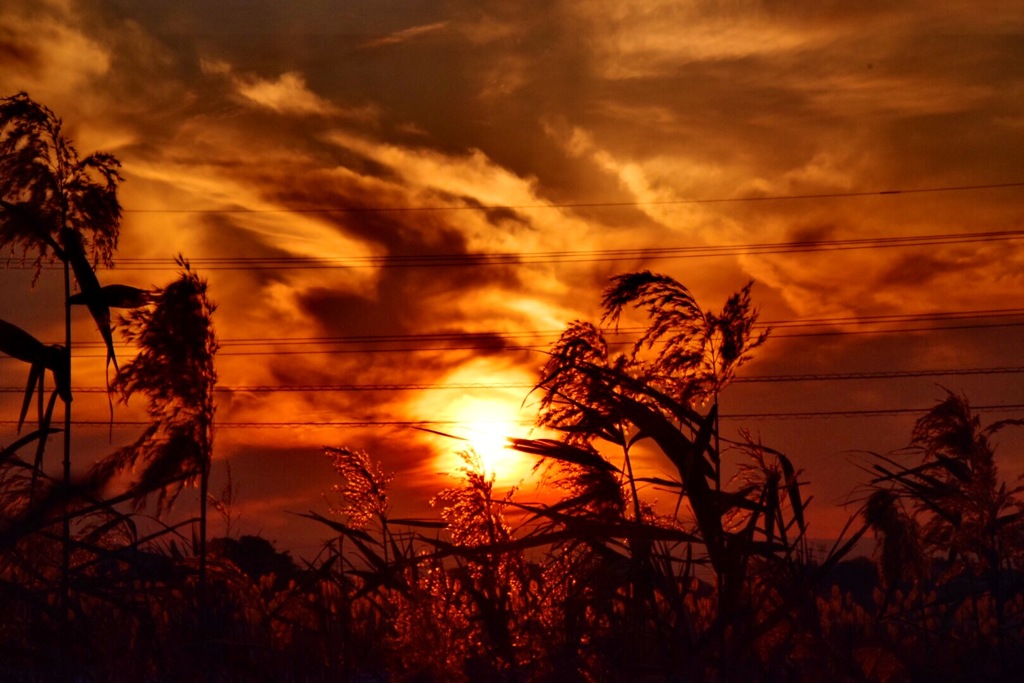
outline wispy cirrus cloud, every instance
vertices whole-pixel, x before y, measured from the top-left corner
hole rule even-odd
[[[309,90],[304,78],[300,74],[293,72],[282,73],[276,80],[262,79],[239,80],[236,84],[239,94],[256,104],[273,110],[279,113],[294,114],[331,114],[337,111],[335,107]]]
[[[409,27],[372,40],[366,41],[360,44],[360,48],[365,49],[373,49],[405,43],[422,37],[426,35],[437,33],[446,29],[449,25],[449,21],[440,21],[427,24]]]
[[[496,334],[487,349],[449,341],[417,345],[414,335],[555,330],[573,318],[592,319],[608,276],[641,267],[677,276],[710,307],[751,277],[767,318],[847,316],[995,307],[1024,295],[1016,243],[937,245],[926,252],[890,249],[655,258],[661,248],[1013,229],[1020,221],[1020,200],[1012,191],[777,201],[686,203],[690,199],[822,194],[1019,180],[1024,128],[1020,114],[1024,13],[1018,0],[992,0],[982,12],[967,3],[842,3],[571,0],[464,0],[419,4],[398,17],[391,3],[232,3],[9,0],[0,11],[0,95],[26,89],[64,116],[82,150],[110,149],[125,163],[123,193],[126,215],[119,257],[153,259],[183,253],[207,264],[222,337],[255,340],[249,347],[225,345],[219,368],[224,385],[528,383],[543,355],[504,347]],[[379,392],[239,392],[223,397],[218,417],[226,421],[461,419],[446,408],[489,400],[485,389],[460,394],[395,390]],[[780,336],[763,349],[771,372],[800,372],[972,362],[947,336],[903,337],[885,347],[871,335],[797,339]],[[222,431],[219,457],[238,457],[237,476],[278,483],[279,454],[261,459],[251,451],[271,447],[285,453],[343,439],[417,473],[428,487],[439,444],[377,428],[342,431]],[[978,365],[1011,365],[1013,357],[987,353],[1001,338],[995,333],[968,348]],[[787,398],[806,411],[810,391],[772,383],[772,407]],[[555,255],[484,266],[470,258],[481,252]],[[125,270],[115,276],[146,287],[166,274]],[[439,253],[476,263],[440,267],[428,258]],[[309,257],[352,261],[336,267],[305,267]],[[252,259],[253,267],[219,269],[236,258]],[[264,341],[284,337],[314,339],[309,345]],[[781,433],[778,423],[767,422],[766,443]],[[604,253],[635,248],[633,261]],[[834,447],[890,447],[853,440]]]
[[[202,73],[211,76],[219,76],[227,79],[234,93],[244,102],[285,115],[302,116],[340,116],[345,118],[371,121],[378,112],[372,107],[348,108],[336,105],[312,91],[301,73],[290,71],[282,73],[275,78],[263,78],[255,75],[239,73],[228,63],[222,60],[200,59]]]
[[[14,2],[0,10],[0,64],[13,75],[17,73],[26,88],[37,92],[44,89],[58,92],[71,89],[88,87],[92,80],[108,71],[112,62],[111,50],[66,19],[63,13],[74,11],[69,7],[61,7],[51,3],[41,3],[31,9]]]

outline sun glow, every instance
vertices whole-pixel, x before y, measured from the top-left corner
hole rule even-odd
[[[428,436],[435,454],[432,464],[433,472],[458,478],[467,464],[461,454],[472,449],[479,457],[482,466],[498,486],[513,486],[530,477],[536,459],[508,448],[508,438],[535,436],[535,416],[528,407],[523,407],[523,400],[534,377],[521,368],[498,362],[491,358],[474,358],[444,377],[436,391],[426,392],[413,404],[411,411],[419,415],[429,416],[440,423],[436,430],[440,435]]]
[[[452,425],[443,432],[452,438],[437,439],[438,453],[435,463],[440,473],[457,477],[467,465],[461,454],[469,449],[476,453],[486,474],[494,477],[495,483],[500,486],[516,485],[530,476],[535,462],[533,458],[509,448],[509,437],[528,437],[531,426],[523,420],[519,412],[519,404],[497,398],[464,394],[453,399],[449,406]]]
[[[507,404],[498,401],[472,400],[458,407],[459,436],[465,439],[469,448],[476,452],[486,473],[494,476],[497,483],[514,484],[528,475],[531,464],[522,454],[508,448],[508,438],[519,435],[523,430],[523,426],[516,421],[514,415],[510,417]]]
[[[466,465],[459,453],[471,448],[479,457],[486,474],[494,477],[496,484],[505,486],[519,483],[530,475],[534,462],[530,457],[509,448],[508,438],[525,436],[530,426],[524,423],[519,414],[518,404],[494,398],[487,398],[464,395],[454,401],[451,407],[456,424],[451,431],[452,435],[462,440],[461,445],[453,447],[449,444],[445,455],[441,456],[440,462],[446,473],[455,474]]]

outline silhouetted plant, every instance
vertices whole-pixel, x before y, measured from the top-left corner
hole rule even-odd
[[[512,530],[506,522],[503,509],[511,500],[514,491],[509,491],[503,500],[494,500],[494,475],[487,473],[478,454],[471,449],[460,454],[464,461],[461,485],[441,491],[430,503],[442,507],[441,516],[446,523],[452,546],[470,551],[464,556],[453,551],[453,557],[458,558],[463,587],[470,599],[467,606],[478,633],[473,640],[479,643],[476,675],[496,680],[525,663],[530,654],[517,652],[516,636],[522,625],[517,621],[528,616],[520,609],[524,587],[525,562],[521,551],[511,547]]]
[[[39,425],[44,437],[40,442],[36,461],[41,459],[54,399],[59,394],[65,405],[65,440],[64,467],[66,484],[70,477],[70,421],[71,270],[107,347],[108,361],[115,362],[109,309],[100,296],[93,265],[100,262],[109,266],[118,240],[121,211],[117,196],[120,163],[111,155],[99,152],[82,158],[63,132],[63,123],[50,109],[21,93],[0,100],[0,248],[23,259],[33,259],[37,278],[46,259],[59,258],[64,264],[65,312],[65,345],[45,347],[29,334],[7,323],[2,330],[0,346],[4,352],[31,364],[25,406],[29,403],[36,382],[40,398]],[[42,410],[43,368],[53,372],[57,394],[51,397],[48,409]]]
[[[965,397],[950,393],[916,423],[906,455],[917,456],[918,464],[904,465],[894,456],[878,456],[873,469],[880,474],[871,481],[873,491],[868,508],[873,528],[884,539],[895,534],[909,544],[919,544],[927,559],[943,557],[946,572],[952,575],[965,573],[978,576],[1020,567],[1024,545],[1024,503],[1020,496],[1024,487],[1010,487],[999,479],[994,450],[989,440],[990,436],[1012,422],[1002,421],[983,429]]]
[[[64,344],[48,346],[18,326],[0,320],[0,351],[26,363],[28,379],[18,430],[30,419],[31,400],[38,395],[36,428],[0,449],[0,678],[13,681],[68,680],[187,680],[270,677],[276,680],[309,680],[305,672],[279,665],[301,650],[311,617],[306,594],[318,588],[316,576],[282,586],[254,582],[228,562],[213,558],[207,582],[206,521],[207,484],[213,434],[214,339],[205,284],[181,261],[182,277],[155,293],[123,285],[100,286],[95,267],[111,264],[120,228],[118,161],[106,153],[80,158],[53,112],[22,94],[0,100],[0,250],[35,267],[35,278],[56,258],[64,265]],[[142,392],[152,423],[135,443],[115,453],[82,479],[71,480],[71,312],[74,305],[87,306],[105,343],[108,361],[118,372],[112,387],[124,397]],[[195,559],[181,556],[177,542],[189,543],[180,531],[195,520],[167,527],[156,517],[147,521],[156,531],[140,534],[134,516],[117,509],[126,500],[140,505],[149,494],[158,493],[157,511],[167,510],[187,480],[196,478],[201,488],[200,532],[194,535],[200,580],[196,583]],[[127,341],[140,346],[140,355],[119,370],[114,352],[110,308],[134,308],[125,321]],[[64,431],[64,477],[52,477],[41,465],[47,437]],[[101,490],[115,472],[137,465],[142,475],[126,492],[104,499]],[[218,635],[222,658],[194,657],[196,644],[212,633]],[[64,430],[50,426],[57,397],[65,403]],[[52,374],[54,388],[46,401],[44,374]],[[22,460],[22,452],[35,448],[36,457]]]
[[[93,268],[97,264],[111,266],[119,235],[121,211],[117,196],[120,162],[110,154],[95,153],[82,158],[63,132],[63,122],[48,108],[35,102],[25,92],[0,100],[0,246],[34,262],[37,278],[46,259],[55,257],[65,264],[65,300],[70,304],[71,295],[68,268],[72,270],[87,306],[106,345],[109,362],[115,362],[109,307],[103,297]]]
[[[151,305],[130,310],[123,322],[122,333],[126,340],[139,348],[138,354],[121,368],[112,384],[112,390],[121,392],[124,401],[139,392],[147,399],[146,411],[152,422],[133,443],[119,449],[94,466],[90,474],[94,481],[106,482],[117,472],[130,468],[141,468],[141,473],[128,492],[137,507],[141,507],[152,492],[158,495],[158,514],[169,508],[187,483],[199,481],[199,527],[194,547],[199,562],[197,607],[199,629],[196,634],[200,659],[205,661],[212,654],[207,647],[207,640],[218,621],[208,611],[219,604],[208,599],[207,572],[207,524],[209,473],[213,449],[214,391],[216,380],[214,358],[218,345],[213,328],[212,316],[215,308],[207,296],[207,282],[192,271],[187,261],[179,255],[180,274],[174,282],[153,294]]]
[[[141,472],[131,491],[138,506],[152,493],[158,492],[158,510],[162,511],[171,505],[185,484],[196,479],[205,488],[213,448],[214,388],[217,379],[214,360],[218,345],[214,332],[212,318],[215,307],[208,298],[206,281],[193,272],[185,258],[179,257],[180,275],[174,282],[152,294],[152,305],[131,310],[124,319],[122,333],[126,341],[138,347],[139,353],[121,368],[112,384],[112,390],[121,393],[126,402],[136,393],[144,395],[151,423],[133,443],[116,451],[93,467],[94,476],[103,481],[110,479],[116,472],[130,468],[140,468]],[[202,500],[206,502],[207,492],[202,490]]]
[[[390,591],[408,591],[409,584],[406,572],[416,564],[411,561],[411,548],[395,539],[389,526],[390,504],[387,489],[394,475],[385,471],[366,451],[344,447],[326,447],[324,451],[341,480],[330,488],[336,499],[330,501],[331,519],[313,512],[302,515],[326,525],[337,533],[337,542],[326,544],[327,559],[322,566],[328,569],[322,585],[331,597],[327,604],[336,608],[336,613],[321,614],[322,623],[335,625],[340,641],[340,650],[334,657],[344,673],[344,680],[353,680],[359,668],[354,664],[359,661],[364,668],[375,669],[382,649],[361,650],[355,642],[384,641],[399,616],[392,610]]]
[[[540,396],[540,425],[563,432],[563,441],[515,439],[512,447],[557,463],[575,481],[567,487],[571,494],[555,505],[528,509],[551,523],[549,534],[560,528],[573,532],[609,575],[622,575],[611,606],[599,610],[611,623],[620,620],[623,635],[635,641],[628,648],[651,650],[646,665],[674,676],[689,668],[733,676],[720,667],[741,667],[739,653],[747,653],[773,629],[814,599],[808,589],[851,548],[858,534],[835,547],[823,566],[812,570],[806,542],[805,504],[796,472],[787,457],[748,438],[740,445],[746,460],[732,491],[723,486],[718,419],[718,397],[753,351],[767,340],[767,332],[755,333],[757,313],[751,306],[749,284],[728,299],[720,315],[702,311],[687,288],[670,278],[645,271],[617,276],[604,294],[604,323],[617,324],[625,308],[633,306],[647,313],[648,325],[628,354],[611,356],[600,327],[579,321],[571,323],[553,347],[536,389]],[[676,478],[653,478],[634,475],[634,453],[645,440],[674,467]],[[706,563],[716,581],[714,619],[709,622],[697,604],[693,587],[694,567]],[[653,485],[676,496],[676,515],[656,515],[641,498],[640,489]],[[642,675],[643,667],[614,674],[621,677]],[[769,574],[785,580],[785,587],[767,584]],[[612,447],[620,453],[621,467],[609,461]]]
[[[926,562],[918,528],[904,508],[898,495],[888,488],[879,488],[871,493],[862,512],[866,523],[881,541],[877,552],[880,577],[885,588],[893,588],[903,586],[911,586],[921,580],[926,570]]]
[[[54,256],[63,262],[65,345],[46,347],[20,358],[31,364],[26,400],[30,400],[34,380],[38,381],[40,438],[35,463],[40,472],[55,396],[60,395],[64,404],[63,486],[71,484],[71,315],[72,271],[106,347],[108,364],[116,364],[109,309],[99,296],[99,284],[93,268],[99,261],[109,266],[119,235],[121,210],[117,197],[120,164],[111,154],[97,153],[81,158],[71,142],[63,134],[63,123],[51,110],[22,93],[0,100],[0,248],[34,261],[37,279],[44,261]],[[70,518],[63,521],[62,599],[67,603],[70,566]],[[43,388],[42,366],[54,372],[57,389],[45,411],[41,407]],[[40,346],[31,336],[24,332],[17,341],[34,341],[30,346]],[[9,353],[12,340],[8,337],[2,345]]]
[[[331,460],[333,468],[342,481],[333,485],[331,491],[339,496],[340,504],[333,506],[331,512],[347,520],[347,524],[353,528],[360,529],[365,528],[372,520],[381,525],[381,533],[386,535],[386,524],[390,509],[387,489],[395,474],[384,472],[379,464],[373,461],[366,451],[343,448],[326,447],[325,452]]]
[[[1024,557],[1024,488],[1001,482],[990,437],[1006,426],[1021,421],[1001,421],[984,428],[965,397],[950,392],[914,425],[910,446],[901,453],[874,456],[876,477],[869,484],[871,491],[863,514],[879,539],[878,559],[880,574],[888,591],[881,605],[881,619],[895,624],[903,642],[916,642],[921,648],[903,648],[900,661],[927,668],[927,660],[949,662],[934,651],[945,648],[947,657],[954,643],[979,657],[989,650],[983,659],[990,670],[973,672],[978,680],[992,680],[1023,672],[1024,662],[1015,654],[1024,640],[1024,612],[1020,609],[1022,561]],[[908,660],[925,649],[917,662]],[[917,462],[903,464],[909,456]],[[894,652],[902,649],[894,642]]]
[[[644,378],[649,382],[662,382],[676,390],[667,392],[678,399],[687,400],[704,396],[714,396],[733,379],[736,370],[751,358],[751,352],[768,340],[768,330],[755,335],[754,330],[758,314],[751,306],[750,293],[752,282],[728,298],[720,314],[702,311],[688,289],[670,277],[645,271],[615,276],[603,297],[604,315],[603,322],[617,324],[624,309],[629,306],[646,310],[650,322],[645,332],[634,344],[631,360],[635,365],[643,350],[659,345],[661,349],[647,368],[652,373]]]
[[[805,505],[795,468],[785,456],[747,438],[742,448],[748,459],[733,491],[721,488],[716,402],[704,413],[699,407],[718,393],[766,335],[753,336],[756,314],[750,308],[749,286],[728,301],[722,315],[703,314],[685,288],[664,277],[643,273],[617,278],[606,296],[606,319],[617,319],[623,307],[635,301],[651,315],[653,323],[629,355],[611,357],[599,327],[573,322],[553,347],[539,384],[541,425],[564,432],[564,439],[511,439],[513,449],[543,457],[564,497],[550,505],[517,503],[511,493],[496,501],[492,480],[482,473],[471,452],[465,453],[464,483],[437,495],[447,538],[418,534],[402,545],[388,525],[385,480],[366,454],[348,449],[328,450],[344,483],[336,486],[346,504],[335,509],[346,521],[306,515],[333,527],[361,558],[359,566],[341,561],[360,582],[351,599],[378,595],[376,612],[395,625],[392,653],[399,678],[544,680],[552,675],[572,680],[626,680],[648,675],[724,674],[726,658],[757,647],[763,663],[778,656],[778,634],[803,626],[801,611],[815,604],[811,586],[852,547],[857,535],[836,547],[822,565],[813,565],[806,543]],[[640,477],[633,470],[634,449],[648,438],[676,469],[678,479]],[[677,497],[676,514],[657,514],[640,490],[653,484]],[[507,508],[530,516],[518,534],[504,520]],[[705,565],[718,580],[718,591],[702,588],[696,574]],[[543,566],[526,561],[524,551],[544,548]],[[380,519],[379,539],[365,532],[367,521]],[[620,450],[622,465],[613,464],[606,453],[610,445]],[[643,352],[657,343],[665,347],[651,359]],[[465,650],[466,641],[477,645],[476,656]],[[734,649],[727,653],[718,643],[728,641]]]
[[[93,261],[109,265],[118,240],[120,209],[116,194],[121,178],[118,171],[120,164],[111,154],[97,153],[82,158],[64,135],[62,121],[48,108],[35,102],[25,92],[0,100],[0,196],[3,208],[0,226],[0,247],[20,248],[23,257],[33,258],[38,270],[50,254],[63,260],[67,258],[64,229],[76,234]]]
[[[616,325],[630,307],[646,316],[647,325],[627,354],[611,354],[601,326],[573,321],[553,347],[537,385],[541,425],[561,433],[561,439],[511,439],[512,448],[538,457],[556,502],[521,502],[517,490],[500,495],[471,450],[457,482],[434,497],[440,519],[404,519],[393,516],[389,474],[363,450],[326,448],[340,482],[332,488],[330,515],[305,514],[337,534],[302,570],[261,537],[219,539],[206,552],[206,505],[213,432],[216,341],[206,286],[182,258],[180,277],[161,291],[99,284],[92,266],[109,260],[116,242],[116,161],[102,154],[79,162],[53,113],[21,95],[0,101],[0,245],[41,267],[52,257],[65,261],[66,305],[87,305],[102,331],[109,331],[109,307],[128,307],[123,332],[140,354],[119,368],[110,388],[125,399],[142,394],[151,423],[134,443],[118,450],[78,481],[50,475],[40,464],[56,400],[71,401],[68,345],[46,346],[20,327],[0,321],[0,350],[28,364],[29,379],[19,418],[20,431],[36,398],[36,427],[0,449],[0,672],[2,680],[549,681],[784,681],[1021,680],[1024,676],[1024,511],[1020,487],[1001,481],[991,437],[1014,420],[983,427],[964,397],[950,394],[916,423],[908,450],[876,458],[862,519],[879,534],[881,572],[847,593],[840,562],[864,532],[850,524],[823,558],[811,553],[803,483],[793,461],[742,429],[735,440],[720,436],[718,401],[739,368],[765,340],[750,300],[750,284],[728,299],[721,313],[704,312],[686,287],[665,276],[642,272],[615,277],[604,295],[603,325]],[[137,514],[118,509],[157,494],[157,512],[167,511],[186,484],[198,478],[201,490],[200,528],[190,556],[181,550],[194,519],[141,532]],[[131,466],[140,474],[127,490],[104,499],[102,487]],[[638,467],[653,456],[672,474],[646,477]],[[55,388],[46,399],[42,378],[49,372]],[[70,295],[73,272],[80,292]]]
[[[215,498],[212,494],[208,494],[208,503],[222,518],[224,525],[223,537],[231,539],[233,528],[240,518],[240,513],[235,511],[234,505],[237,501],[240,487],[233,477],[230,461],[225,461],[226,480],[219,495]]]

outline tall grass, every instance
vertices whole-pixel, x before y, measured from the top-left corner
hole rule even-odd
[[[524,501],[516,490],[500,493],[471,449],[457,480],[434,496],[431,520],[395,517],[390,489],[395,477],[365,451],[341,446],[324,449],[337,476],[326,509],[302,514],[328,535],[318,556],[300,566],[259,537],[207,539],[208,478],[213,449],[216,339],[206,284],[181,258],[179,278],[152,293],[118,285],[100,286],[89,260],[110,261],[117,240],[116,159],[100,154],[79,161],[52,113],[21,95],[0,102],[0,243],[39,265],[53,256],[67,264],[67,305],[87,305],[108,345],[114,397],[145,400],[150,426],[79,479],[43,466],[57,400],[65,404],[65,463],[71,458],[69,341],[51,348],[11,322],[0,321],[0,350],[26,363],[28,379],[16,436],[0,450],[0,679],[12,681],[625,681],[789,681],[1024,680],[1024,515],[1020,487],[1000,478],[993,439],[1013,421],[983,426],[964,397],[950,393],[916,423],[907,449],[871,458],[861,509],[830,550],[811,548],[805,482],[792,460],[746,432],[722,435],[718,415],[731,381],[768,334],[757,334],[749,284],[727,299],[720,312],[705,311],[681,283],[647,271],[618,276],[604,293],[601,322],[572,322],[553,346],[533,392],[541,424],[559,438],[510,440],[510,447],[535,457],[553,498],[544,503]],[[632,314],[646,324],[627,354],[611,354],[604,333]],[[160,520],[184,486],[200,487],[200,507],[195,517],[170,526]],[[129,308],[118,326],[139,355],[118,366],[109,340],[111,307]],[[852,548],[870,528],[878,541],[874,561],[848,559]],[[233,489],[213,502],[231,531]],[[134,468],[138,476],[127,488],[113,489],[114,475]],[[155,497],[157,511],[142,524],[143,505]],[[649,476],[651,458],[665,475]]]

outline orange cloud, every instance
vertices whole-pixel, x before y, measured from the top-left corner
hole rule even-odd
[[[102,278],[142,286],[163,284],[171,273],[144,269],[141,260],[186,255],[210,278],[222,348],[219,420],[230,421],[397,421],[435,418],[489,397],[430,394],[407,386],[476,378],[482,383],[529,376],[543,363],[542,352],[515,350],[517,336],[556,330],[573,318],[594,319],[608,276],[637,267],[667,272],[690,286],[709,309],[751,277],[765,318],[826,317],[994,308],[1024,296],[1018,241],[931,246],[927,248],[658,257],[656,249],[1016,229],[1021,219],[1019,189],[760,201],[770,197],[1015,182],[1019,177],[1021,50],[1012,33],[1021,22],[1019,3],[989,2],[984,13],[966,5],[824,7],[669,2],[445,3],[399,18],[378,2],[358,16],[337,8],[257,3],[242,10],[198,11],[179,3],[38,3],[16,0],[0,8],[0,87],[5,95],[24,89],[63,115],[81,150],[108,149],[124,161],[124,220],[118,265]],[[779,338],[768,343],[751,371],[782,374],[938,363],[1002,366],[1014,364],[1009,326],[980,333]],[[364,446],[427,487],[440,446],[394,427],[283,429],[226,428],[218,437],[219,456],[250,462],[235,474],[265,477],[275,461],[252,455],[263,446],[309,453],[325,442]],[[754,412],[779,404],[812,409],[821,401],[908,404],[930,396],[933,378],[915,384],[846,391],[835,384],[768,384],[768,399],[746,385],[732,389],[730,409]],[[767,442],[807,453],[809,470],[845,448],[901,446],[903,435],[895,426],[843,429],[823,422],[803,430],[768,420],[760,424]],[[10,299],[0,317],[54,331],[61,320],[44,320],[43,285],[32,297]],[[75,365],[89,384],[102,385],[102,366]],[[238,386],[320,386],[316,391],[255,391]],[[1008,381],[979,388],[998,397],[1011,394]],[[478,254],[507,254],[503,264],[484,265]],[[103,418],[107,406],[100,400],[82,411]],[[817,500],[836,501],[838,488],[824,486]],[[467,333],[486,336],[487,345],[458,341]],[[25,379],[1,368],[12,386]],[[75,336],[93,335],[84,320]]]
[[[438,32],[443,30],[448,27],[448,22],[442,21],[406,28],[392,33],[385,36],[364,42],[360,45],[364,49],[372,49],[404,43],[418,38],[422,36]]]

